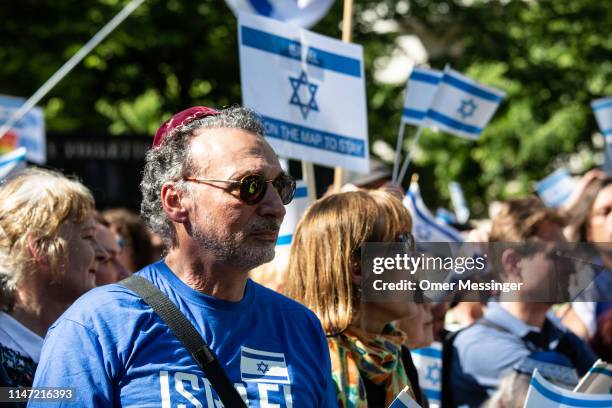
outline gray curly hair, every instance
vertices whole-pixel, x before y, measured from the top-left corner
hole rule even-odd
[[[161,189],[163,184],[170,181],[178,182],[178,188],[190,193],[188,183],[183,182],[182,177],[194,173],[195,167],[191,159],[191,153],[190,144],[191,138],[200,128],[240,128],[263,138],[263,127],[261,119],[254,111],[236,105],[232,107],[220,110],[220,114],[197,119],[184,125],[172,130],[165,136],[161,145],[148,151],[145,157],[145,164],[142,181],[140,185],[143,197],[141,205],[141,215],[149,227],[162,237],[166,245],[172,247],[176,246],[176,234],[173,226],[166,216],[161,201]]]

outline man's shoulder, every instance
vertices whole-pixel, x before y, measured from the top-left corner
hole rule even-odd
[[[250,281],[257,293],[258,307],[267,308],[273,308],[279,312],[286,313],[292,313],[292,317],[295,312],[302,313],[310,318],[318,319],[312,311],[300,303],[260,284],[253,281]]]
[[[525,348],[524,343],[521,338],[511,332],[495,326],[495,322],[486,323],[482,321],[479,321],[460,331],[456,336],[453,345],[461,360],[468,359],[472,359],[479,360],[483,354],[497,355],[502,359],[502,355],[507,354],[511,355]]]

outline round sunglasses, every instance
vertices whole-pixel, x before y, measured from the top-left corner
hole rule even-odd
[[[234,189],[239,188],[239,196],[242,201],[249,205],[254,205],[260,202],[264,197],[267,191],[268,183],[271,183],[279,195],[283,204],[287,206],[293,199],[296,188],[296,182],[292,177],[282,172],[278,177],[272,180],[266,180],[264,176],[260,174],[253,174],[247,175],[239,180],[231,180],[213,179],[190,177],[185,177],[184,180],[199,183],[206,184],[216,182],[229,183]]]

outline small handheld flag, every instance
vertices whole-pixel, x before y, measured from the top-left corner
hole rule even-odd
[[[536,184],[535,189],[542,200],[548,207],[557,208],[564,204],[573,192],[576,186],[576,182],[565,168],[560,168]]]
[[[449,133],[470,139],[477,139],[494,114],[506,93],[491,87],[483,85],[448,67],[444,71],[431,105],[427,112],[423,123],[427,126],[435,126]]]
[[[410,396],[408,392],[409,387],[407,385],[398,395],[388,408],[421,408],[421,406],[413,400]]]
[[[600,359],[593,366],[585,376],[581,380],[574,390],[576,392],[580,392],[590,394],[612,394],[612,364],[606,362]]]
[[[608,98],[603,98],[592,101],[591,105],[600,129],[606,140],[608,143],[608,139],[612,138],[612,97],[606,97]]]
[[[453,228],[438,222],[426,206],[422,199],[419,186],[417,181],[413,180],[410,185],[403,202],[411,214],[413,219],[413,234],[417,242],[463,242],[463,239],[458,231]]]
[[[431,104],[443,74],[442,72],[434,69],[414,68],[408,80],[407,88],[402,117],[403,121],[417,126],[421,124]]]
[[[598,407],[603,408],[612,406],[612,395],[589,394],[573,392],[557,386],[546,380],[536,369],[533,374],[525,402],[524,408],[548,408],[571,407]]]

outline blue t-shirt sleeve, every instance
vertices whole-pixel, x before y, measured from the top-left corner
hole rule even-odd
[[[108,407],[113,406],[113,390],[112,381],[105,365],[108,359],[96,333],[77,322],[64,318],[57,322],[49,331],[45,339],[39,364],[36,371],[33,387],[53,387],[72,388],[75,398],[71,401],[54,402],[52,407]],[[49,408],[49,402],[31,400],[27,407],[31,408]]]

